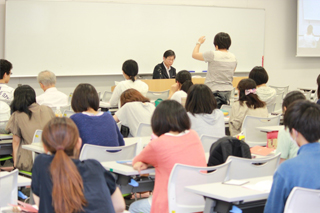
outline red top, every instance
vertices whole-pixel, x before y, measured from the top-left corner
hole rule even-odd
[[[181,135],[175,136],[166,134],[162,135],[158,138],[151,141],[142,151],[139,155],[134,158],[133,163],[134,165],[137,162],[142,162],[153,165],[156,171],[155,184],[152,201],[151,209],[151,213],[157,213],[155,212],[163,213],[169,211],[168,206],[168,182],[171,171],[173,167],[177,163],[184,164],[194,166],[206,167],[207,166],[205,157],[205,153],[203,147],[199,138],[196,132],[191,129],[188,133]]]

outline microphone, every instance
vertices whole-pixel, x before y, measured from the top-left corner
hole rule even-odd
[[[160,73],[160,78],[158,79],[162,79],[162,75],[161,66],[159,66],[158,69],[159,75]]]

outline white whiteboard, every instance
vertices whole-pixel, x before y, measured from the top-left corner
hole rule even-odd
[[[261,65],[264,47],[265,11],[261,9],[250,9],[192,6],[122,4],[102,2],[48,1],[6,1],[5,48],[5,58],[13,63],[14,76],[36,76],[40,71],[48,69],[54,72],[59,76],[88,75],[104,75],[121,74],[122,63],[129,58],[137,61],[139,65],[139,73],[152,73],[154,66],[162,61],[162,56],[165,50],[170,49],[174,50],[176,54],[176,59],[173,65],[178,71],[184,69],[200,72],[207,69],[206,63],[192,59],[192,51],[199,37],[205,35],[207,40],[201,47],[200,52],[213,50],[213,39],[215,34],[219,32],[227,32],[231,36],[232,42],[230,52],[234,53],[238,61],[237,71],[250,71],[254,66]]]

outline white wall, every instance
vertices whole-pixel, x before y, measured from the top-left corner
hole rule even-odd
[[[316,87],[316,79],[320,72],[320,58],[299,58],[295,57],[296,47],[296,31],[297,5],[296,1],[290,0],[153,0],[151,4],[175,4],[198,5],[223,6],[228,7],[259,8],[264,8],[266,12],[265,47],[265,67],[269,74],[269,85],[290,85],[290,90],[305,86],[310,87]],[[123,76],[95,76],[91,77],[58,77],[57,82],[57,87],[65,93],[70,93],[77,84],[87,82],[95,85],[98,91],[108,90],[115,80],[122,80]],[[0,58],[4,58],[4,44],[5,0],[0,0]],[[28,84],[35,88],[36,91],[39,95],[41,92],[35,78],[16,78],[12,77],[9,86],[16,87],[18,83],[24,84]],[[146,3],[148,4],[152,1],[142,0],[115,0],[111,2],[125,2]],[[194,17],[200,21],[206,17]],[[229,18],[236,18],[231,13]],[[121,65],[119,65],[119,72],[121,72]],[[198,36],[202,36],[201,31]],[[161,55],[158,60],[161,61]],[[210,35],[213,39],[214,35]]]

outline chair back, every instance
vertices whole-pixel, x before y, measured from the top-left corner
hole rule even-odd
[[[94,159],[100,162],[110,161],[125,160],[132,160],[135,156],[137,145],[137,143],[133,143],[133,144],[125,146],[110,147],[93,145],[89,144],[85,144],[82,148],[79,158],[80,160],[93,159]]]
[[[302,212],[315,213],[319,212],[320,206],[320,190],[304,188],[300,187],[294,187],[288,197],[286,203],[284,211],[284,213],[300,213]]]
[[[62,113],[66,110],[70,110],[70,105],[66,105],[64,106],[60,106],[60,112]],[[53,111],[55,113],[57,109],[57,107],[50,107]]]
[[[76,113],[72,110],[64,110],[63,115],[65,117],[71,118],[69,117],[71,116]]]
[[[0,177],[0,191],[1,189],[0,198],[0,208],[9,206],[7,205],[10,204],[17,204],[18,192],[17,186],[18,178],[18,174],[19,170],[15,169],[17,170],[15,170],[11,172],[1,172]]]
[[[256,129],[256,127],[275,126],[279,125],[280,123],[280,115],[266,118],[262,117],[248,116],[245,117],[242,126],[242,131],[245,137],[245,142],[251,147],[258,145],[261,146],[266,146],[267,142],[267,137],[266,133],[259,131],[261,130]]]
[[[143,123],[139,123],[137,131],[135,137],[151,136],[152,135],[152,131],[151,124]]]
[[[231,156],[228,157],[227,162],[231,161],[228,174],[227,177],[228,180],[233,179],[243,179],[260,177],[273,175],[279,165],[280,157],[280,152],[279,154],[271,157],[261,158],[250,159]]]
[[[156,100],[160,98],[160,99],[165,100],[169,97],[169,90],[164,90],[166,91],[148,91],[146,97],[150,99],[151,100]]]
[[[109,102],[110,99],[112,95],[112,92],[108,91],[104,91],[104,92],[101,98],[101,101],[105,102]]]
[[[287,93],[288,93],[289,89],[289,85],[287,86],[280,87],[278,86],[268,86],[275,89],[277,94],[279,94],[283,92],[283,96],[284,98]]]
[[[207,135],[201,135],[200,138],[201,141],[204,149],[205,153],[210,152],[210,148],[212,144],[216,142],[220,137],[218,137]]]
[[[39,143],[43,140],[41,138],[42,136],[42,131],[44,130],[37,129],[34,134],[33,138],[32,143]]]
[[[220,182],[224,181],[227,174],[230,162],[227,162],[218,166],[206,167],[199,167],[180,164],[175,164],[171,172],[168,183],[168,192],[169,212],[181,213],[190,212],[200,212],[204,210],[205,202],[202,196],[189,192],[184,187],[189,186],[201,184]],[[214,172],[207,173],[207,171],[212,171]]]
[[[5,129],[8,122],[8,120],[4,120],[6,121],[0,121],[0,129]]]
[[[275,111],[275,109],[276,103],[271,104],[267,105],[268,113],[271,113]]]
[[[284,96],[284,92],[280,92],[276,94],[275,105],[274,112],[276,112],[281,113],[282,111],[282,105]]]

